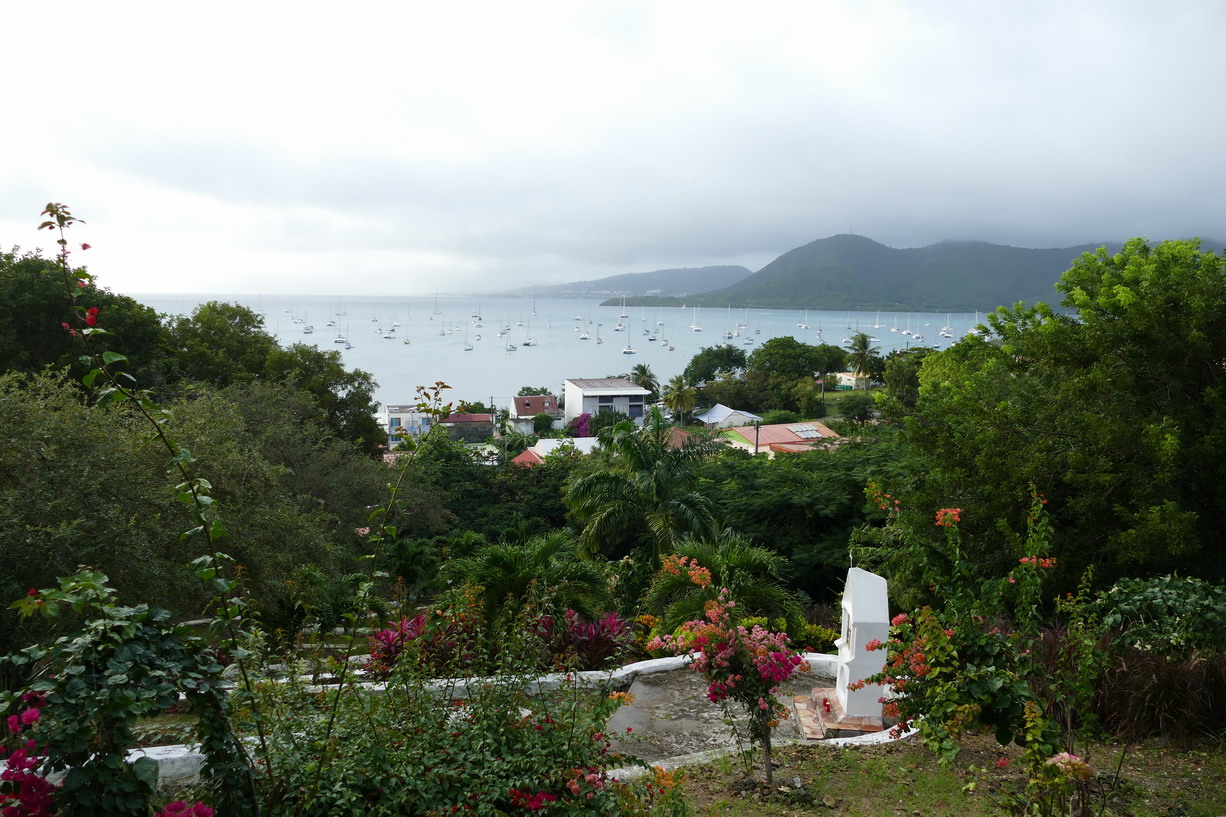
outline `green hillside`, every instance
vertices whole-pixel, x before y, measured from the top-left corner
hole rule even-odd
[[[1099,246],[1090,244],[1061,249],[1026,249],[979,242],[945,242],[921,248],[894,249],[861,236],[837,235],[808,244],[784,254],[753,275],[719,291],[709,292],[689,300],[696,304],[775,308],[948,310],[967,311],[992,309],[1001,304],[1057,300],[1053,285],[1078,256]]]

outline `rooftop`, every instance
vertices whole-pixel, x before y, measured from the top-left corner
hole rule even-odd
[[[650,391],[629,380],[622,378],[570,378],[565,381],[588,393],[593,393],[602,391],[615,392],[619,394],[634,394],[649,395]]]

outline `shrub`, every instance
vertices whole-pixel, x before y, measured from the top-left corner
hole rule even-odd
[[[1167,575],[1150,579],[1121,579],[1095,601],[1105,627],[1121,632],[1120,637],[1130,646],[1154,652],[1176,660],[1184,659],[1194,650],[1226,651],[1226,589],[1208,583],[1200,579]]]

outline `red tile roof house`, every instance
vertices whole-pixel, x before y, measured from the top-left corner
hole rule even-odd
[[[438,421],[440,425],[445,427],[451,439],[458,442],[471,443],[483,443],[488,438],[494,436],[495,421],[493,414],[452,414]]]
[[[536,416],[543,413],[551,417],[555,429],[562,427],[562,411],[559,407],[557,398],[552,395],[539,395],[535,396],[521,396],[513,398],[508,418],[515,431],[526,433],[532,433],[534,429],[533,423]]]
[[[741,426],[728,429],[721,435],[731,445],[754,453],[761,452],[772,458],[776,453],[808,453],[827,449],[843,439],[832,430],[815,420],[800,423],[753,426]]]

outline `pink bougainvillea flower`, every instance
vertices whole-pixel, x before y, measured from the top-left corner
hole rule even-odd
[[[82,250],[89,250],[91,247],[91,245],[87,243],[81,243],[80,246]]]

